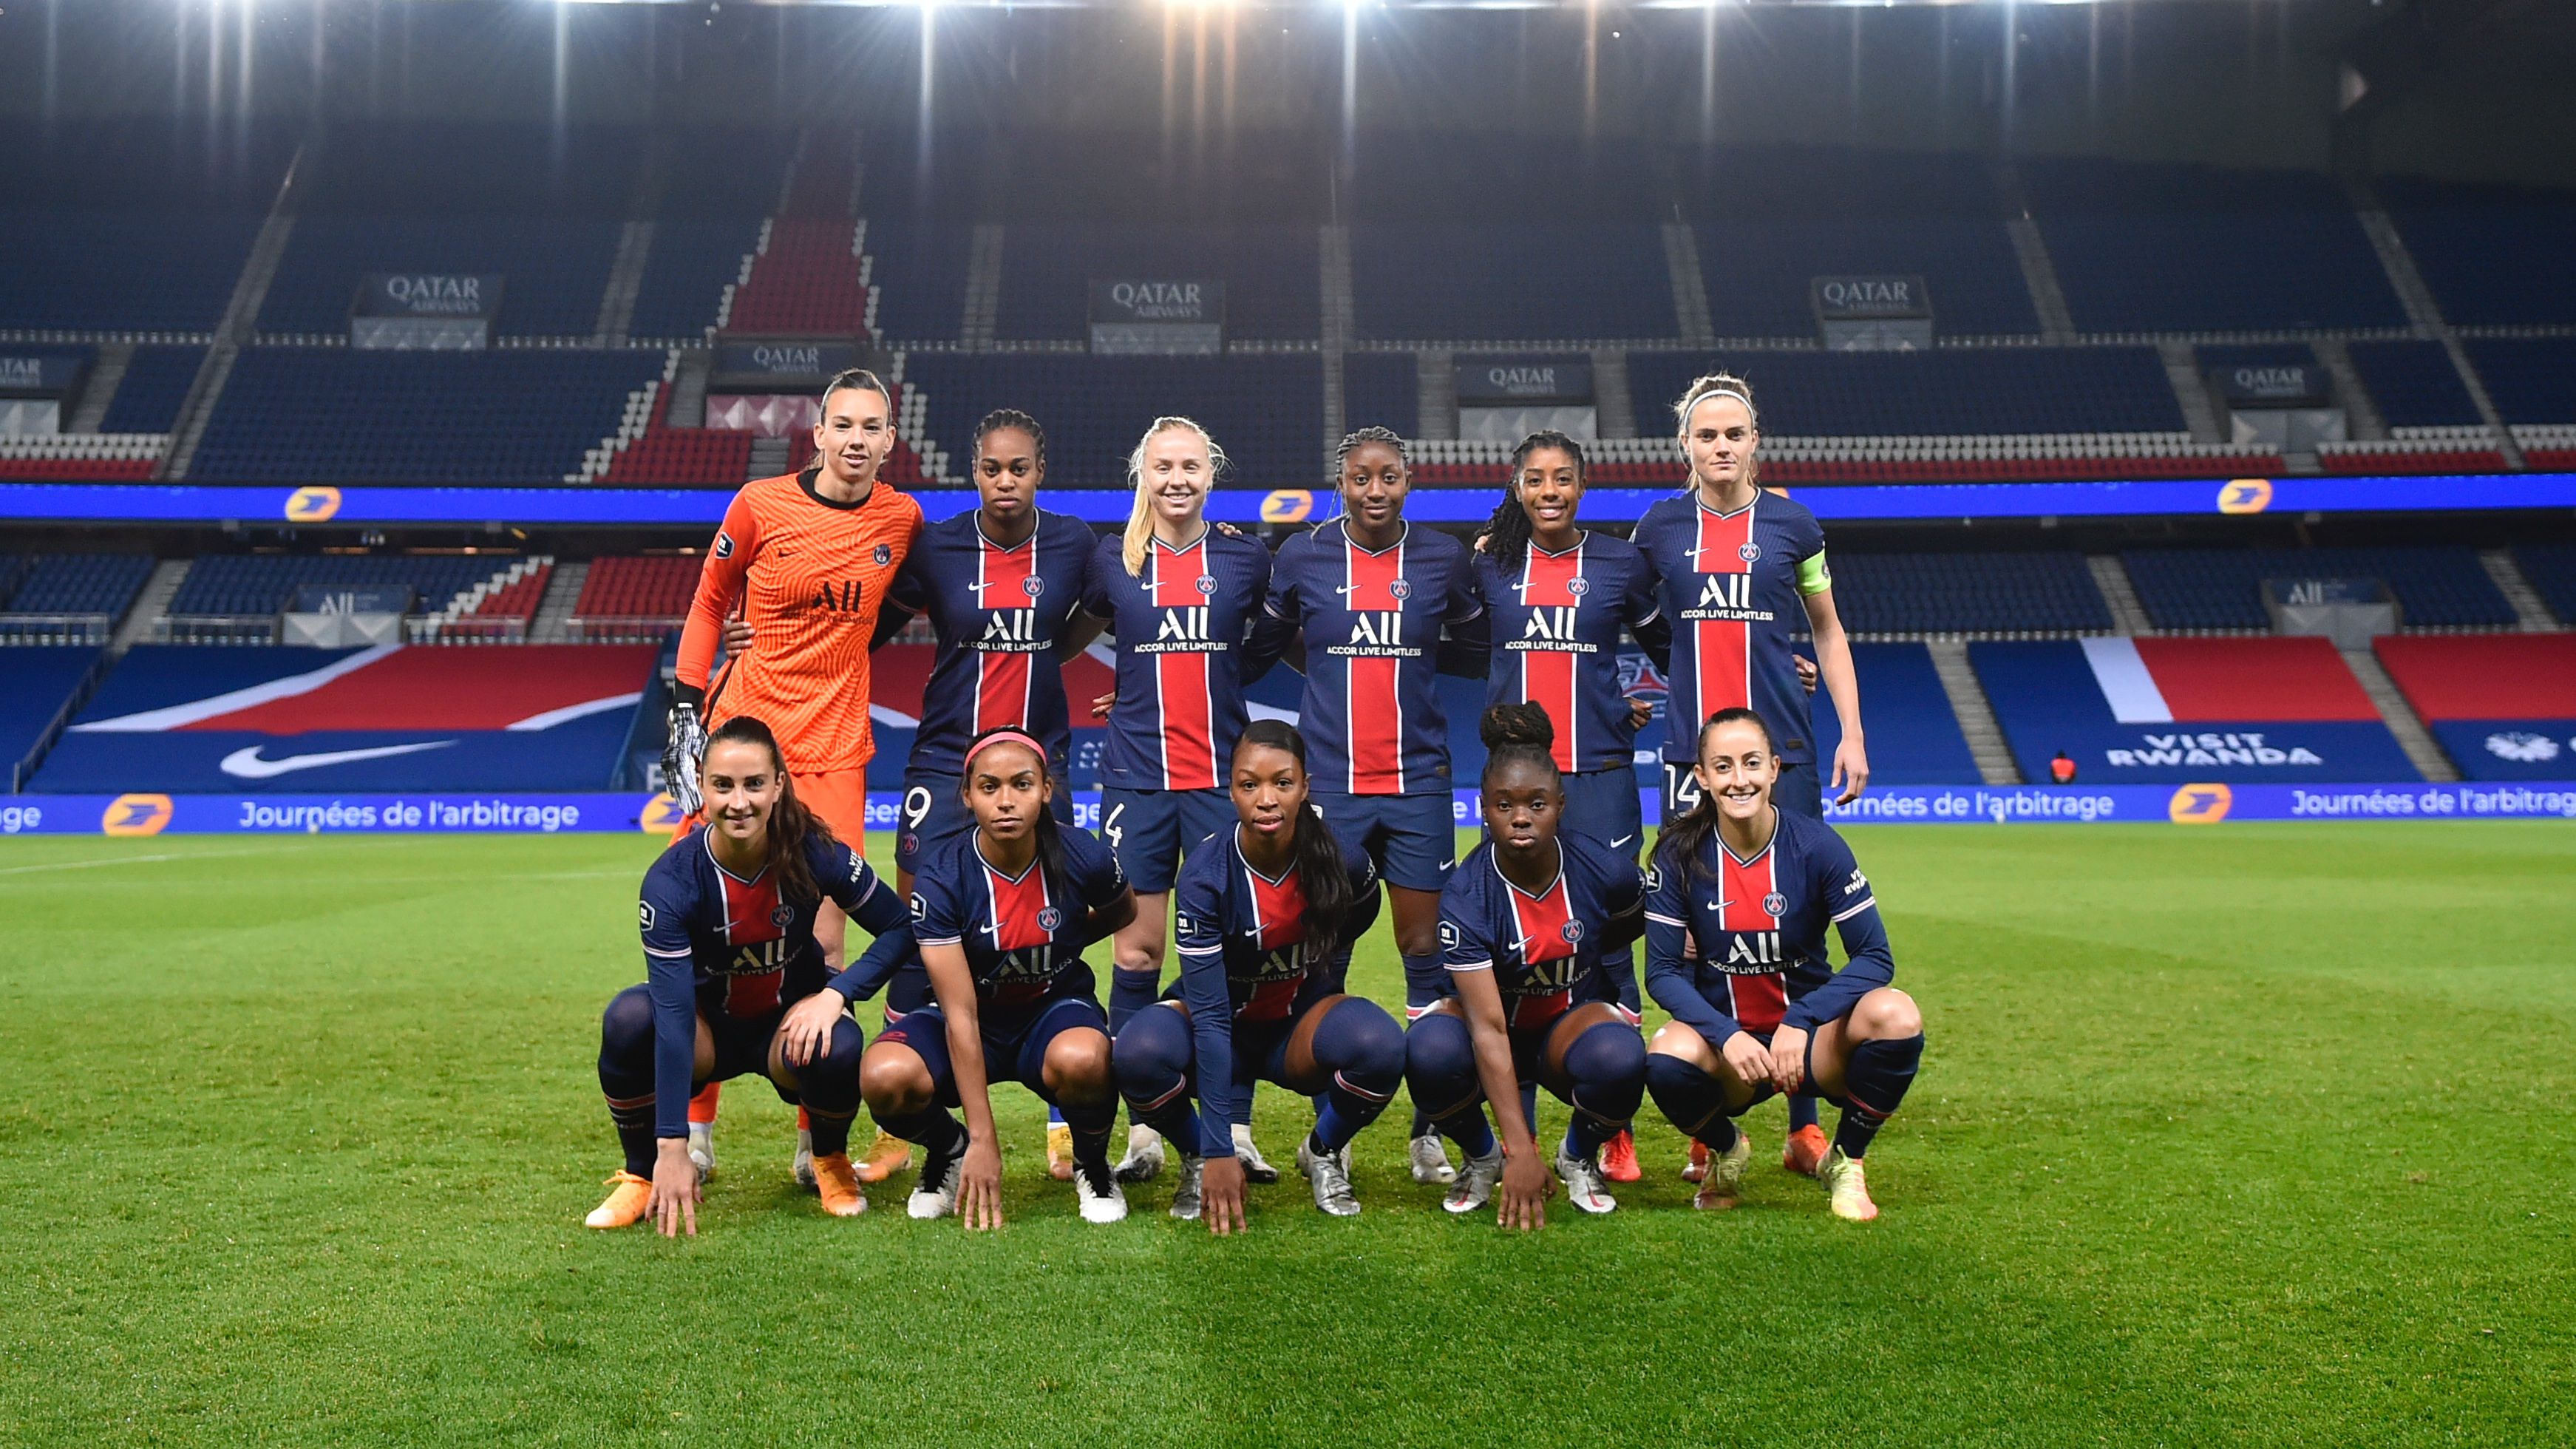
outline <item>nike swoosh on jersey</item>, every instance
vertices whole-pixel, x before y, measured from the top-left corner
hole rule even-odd
[[[1453,858],[1443,862],[1441,869],[1446,870],[1454,869],[1457,861]]]
[[[272,778],[294,772],[331,765],[398,756],[450,746],[454,739],[293,755],[274,760],[262,759],[262,746],[245,747],[231,752],[218,763],[224,773],[240,778],[258,780]]]
[[[1618,838],[1610,842],[1610,846],[1614,849],[1626,846],[1637,837],[1633,835],[1626,835]]]

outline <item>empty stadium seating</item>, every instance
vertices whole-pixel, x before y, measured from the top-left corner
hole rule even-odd
[[[757,249],[761,228],[758,216],[739,218],[670,217],[657,222],[629,325],[630,337],[693,342],[718,323],[724,312],[728,292],[742,280],[745,262]]]
[[[860,279],[859,236],[856,224],[847,218],[782,217],[764,225],[756,255],[745,281],[734,291],[724,324],[729,330],[757,334],[855,336],[870,332],[868,288]]]
[[[2539,338],[2474,338],[2463,343],[2499,413],[2509,425],[2576,426],[2576,337],[2543,337]]]
[[[2408,321],[2346,198],[2324,176],[2309,172],[2237,171],[2106,161],[2048,159],[2023,163],[2025,185],[2076,327],[2094,333],[2213,332],[2333,327],[2355,329],[2404,327]]]
[[[2409,548],[2205,549],[2130,550],[2122,557],[2143,608],[2158,627],[2166,629],[2265,629],[2271,626],[2259,592],[2265,578],[2381,578],[2397,596],[2406,627],[2512,627],[2516,616],[2471,549],[2452,545]]]
[[[1028,222],[1006,228],[995,335],[1002,340],[1088,340],[1088,283],[1093,280],[1217,280],[1226,284],[1223,320],[1228,339],[1311,340],[1319,335],[1321,300],[1316,228],[1066,224]]]
[[[656,639],[677,628],[687,615],[704,562],[693,554],[603,558],[592,562],[569,620],[574,637],[593,640]]]
[[[1864,682],[1861,705],[1872,783],[1880,785],[1975,784],[1981,777],[1928,649],[1921,642],[1861,642],[1852,644],[1855,671]],[[1822,690],[1812,699],[1813,751],[1825,774],[1842,738],[1839,716]]]
[[[1231,354],[1218,357],[1106,357],[922,352],[907,357],[905,383],[923,397],[924,437],[956,465],[971,456],[973,425],[994,405],[1016,406],[1032,414],[1047,429],[1049,482],[1082,486],[1123,485],[1127,458],[1154,416],[1178,413],[1205,425],[1232,461],[1231,485],[1312,484],[1322,473],[1321,364],[1315,354]]]
[[[1628,356],[1630,392],[1640,437],[1670,438],[1675,430],[1670,405],[1697,375],[1724,369],[1749,381],[1767,438],[2076,434],[2150,434],[2187,439],[2181,410],[2156,354],[2144,346],[1895,352],[1749,351],[1732,353],[1636,352]]]
[[[557,484],[582,470],[584,452],[616,433],[630,397],[659,376],[667,359],[658,351],[507,350],[459,353],[253,347],[242,352],[204,434],[190,474],[195,481],[486,483]]]
[[[148,555],[118,553],[54,553],[7,559],[0,567],[0,638],[100,644],[152,572],[153,561]]]
[[[2576,302],[2561,283],[2567,257],[2576,253],[2576,198],[2564,192],[2446,184],[2410,179],[2386,179],[2377,188],[2447,322],[2469,326],[2576,325]]]
[[[0,440],[0,481],[140,481],[151,477],[168,441],[164,434],[65,434]]]
[[[1362,223],[1351,228],[1354,323],[1358,336],[1373,340],[1607,340],[1677,336],[1678,325],[1660,233],[1652,224],[1604,222],[1534,222],[1510,227],[1436,223]]]
[[[169,213],[32,208],[0,211],[9,244],[0,250],[0,329],[83,331],[131,334],[204,333],[218,325],[262,220],[256,212],[186,211]]]
[[[2348,351],[2382,417],[2396,436],[2405,436],[2409,430],[2481,427],[2484,421],[2445,349],[2437,342],[2402,340],[2350,343]]]
[[[309,336],[347,335],[352,302],[363,275],[373,273],[500,274],[504,281],[494,335],[589,337],[597,324],[622,225],[615,219],[576,217],[306,215],[298,218],[260,312],[259,327],[264,333]]]
[[[203,346],[175,345],[136,346],[99,427],[106,434],[166,434],[175,427],[180,409],[204,361],[206,350]]]
[[[2011,554],[1835,553],[1830,556],[1836,611],[1847,631],[1866,634],[1923,633],[2063,633],[2108,632],[2114,624],[2082,555],[2068,550]]]
[[[2567,779],[2576,767],[2576,633],[2514,634],[2381,638],[2374,641],[2374,649],[2390,675],[2463,774],[2473,779]]]
[[[60,714],[92,677],[101,653],[98,647],[29,645],[9,648],[0,657],[0,670],[5,670],[8,687],[0,692],[0,779],[6,779],[12,791],[24,787],[23,771]]]
[[[299,588],[308,585],[340,587],[409,587],[416,594],[415,612],[443,611],[482,584],[512,573],[520,560],[496,555],[366,554],[291,555],[287,554],[217,555],[196,559],[166,611],[173,618],[254,618],[273,615],[286,608]]]
[[[1412,353],[1347,353],[1342,366],[1345,427],[1385,426],[1410,439],[1420,434],[1418,365]]]

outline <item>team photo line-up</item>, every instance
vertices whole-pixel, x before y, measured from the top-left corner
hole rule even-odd
[[[741,489],[713,541],[680,644],[664,775],[687,820],[644,878],[638,915],[648,976],[603,1014],[598,1073],[624,1160],[588,1225],[694,1233],[723,1080],[757,1072],[799,1110],[795,1173],[837,1217],[924,1151],[907,1214],[991,1228],[1004,1219],[991,1083],[1014,1079],[1049,1104],[1048,1161],[1090,1223],[1123,1219],[1126,1188],[1172,1172],[1171,1216],[1241,1231],[1248,1183],[1278,1180],[1249,1134],[1254,1089],[1265,1080],[1312,1100],[1314,1123],[1294,1156],[1322,1212],[1357,1215],[1348,1144],[1408,1088],[1410,1173],[1457,1215],[1491,1206],[1504,1227],[1537,1228],[1558,1185],[1582,1212],[1612,1212],[1611,1184],[1640,1178],[1631,1123],[1647,1098],[1690,1138],[1696,1207],[1733,1206],[1753,1153],[1735,1118],[1775,1093],[1791,1103],[1783,1168],[1819,1180],[1837,1216],[1874,1218],[1863,1159],[1920,1065],[1923,1023],[1901,990],[1870,882],[1822,814],[1825,791],[1853,800],[1869,778],[1856,681],[1814,515],[1758,481],[1756,404],[1741,378],[1701,377],[1674,406],[1689,482],[1622,539],[1580,527],[1584,451],[1563,433],[1535,432],[1516,449],[1506,495],[1472,544],[1406,523],[1407,450],[1393,431],[1363,427],[1337,449],[1338,516],[1269,547],[1203,515],[1225,454],[1194,421],[1158,417],[1129,457],[1135,507],[1121,535],[1039,508],[1046,440],[1037,419],[1000,409],[978,425],[972,467],[980,506],[939,523],[876,475],[895,442],[888,389],[859,369],[824,390],[812,465]],[[905,779],[892,884],[861,853],[873,651],[919,616],[937,640]],[[1486,679],[1481,843],[1459,860],[1438,673]],[[1621,691],[1616,656],[1624,635],[1666,668],[1662,828],[1649,858],[1632,759],[1652,708]],[[1345,989],[1353,944],[1385,911],[1404,970],[1404,1016]],[[1067,769],[1076,706],[1106,725],[1099,833],[1074,827]],[[1298,724],[1250,715],[1244,689],[1283,662],[1304,675]],[[1068,701],[1062,664],[1106,633],[1115,643],[1112,691]],[[1572,1109],[1565,1136],[1544,1157],[1533,1131],[1540,1086]],[[1816,758],[1808,696],[1821,683],[1842,727],[1831,761]],[[884,1028],[870,1041],[853,1010],[883,992]],[[1084,951],[1109,941],[1107,1009]],[[1646,996],[1672,1017],[1648,1041],[1640,1029]],[[849,1137],[863,1107],[875,1139],[854,1157]],[[1118,1161],[1110,1141],[1122,1102],[1131,1126]]]

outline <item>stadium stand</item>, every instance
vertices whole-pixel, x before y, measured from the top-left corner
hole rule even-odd
[[[1873,784],[1977,784],[1981,776],[1928,649],[1920,641],[1853,643],[1855,670],[1866,683],[1862,693],[1862,710]],[[1842,738],[1838,717],[1828,697],[1819,692],[1812,709],[1815,754],[1827,775]]]
[[[65,434],[0,440],[0,481],[141,481],[151,477],[168,441],[163,434]]]
[[[983,354],[919,352],[906,356],[905,387],[920,395],[926,445],[953,461],[971,458],[972,430],[984,411],[1002,398],[1030,413],[1047,429],[1051,485],[1118,486],[1124,483],[1127,457],[1153,418],[1167,413],[1189,416],[1207,427],[1233,463],[1224,482],[1239,486],[1310,485],[1319,478],[1322,428],[1322,364],[1315,354],[1231,354],[1215,357],[1101,357],[1043,354]]]
[[[1030,221],[1006,228],[995,335],[1002,340],[1084,341],[1089,338],[1088,285],[1091,280],[1217,280],[1226,284],[1223,321],[1228,340],[1312,340],[1319,335],[1321,301],[1316,228],[1111,225]]]
[[[262,220],[258,214],[89,212],[58,209],[12,209],[2,214],[11,244],[0,252],[0,329],[97,332],[136,335],[207,333],[217,326]]]
[[[2359,683],[2328,641],[2316,637],[2105,639],[1971,642],[1968,655],[2025,779],[2046,780],[2050,760],[2061,748],[2077,761],[2079,783],[2277,782],[2403,780],[2420,778]]]
[[[1671,405],[1699,374],[1731,370],[1751,383],[1766,440],[1789,438],[2129,434],[2187,438],[2182,413],[2153,350],[2141,347],[1853,352],[1790,351],[1747,353],[1639,352],[1629,355],[1630,388],[1638,434],[1667,441],[1675,431]]]
[[[865,243],[876,300],[875,331],[885,339],[908,342],[954,342],[960,337],[972,250],[972,229],[965,225],[872,213],[866,224]]]
[[[12,791],[23,788],[33,754],[49,742],[54,728],[82,690],[91,682],[102,651],[95,646],[27,646],[11,648],[0,660],[7,673],[8,688],[0,693],[0,770],[7,773]]]
[[[135,348],[99,427],[102,434],[167,434],[175,427],[180,409],[202,365],[207,348],[190,345],[143,345]]]
[[[0,569],[0,598],[5,598],[5,612],[0,612],[0,639],[38,642],[103,643],[153,570],[151,556],[121,553],[49,553],[11,561],[20,565],[13,573]]]
[[[614,486],[679,485],[738,487],[749,477],[752,434],[737,430],[672,428],[664,422],[670,400],[667,390],[656,389],[648,421],[630,437],[624,426],[615,440],[592,456],[600,465],[595,481]],[[891,482],[906,482],[889,469],[882,474]]]
[[[1374,340],[1513,340],[1604,341],[1677,337],[1678,327],[1660,233],[1652,225],[1607,221],[1528,223],[1510,227],[1448,223],[1362,223],[1351,227],[1354,324],[1358,337]]]
[[[434,633],[467,615],[551,561],[492,555],[381,554],[217,554],[197,558],[166,610],[164,624],[174,639],[265,639],[273,637],[267,626],[291,604],[298,589],[310,585],[340,588],[408,588],[415,595],[411,610]],[[495,612],[481,627],[455,629],[457,636],[511,637],[508,613]],[[236,623],[253,625],[247,630],[227,626]],[[531,614],[534,598],[525,600]]]
[[[363,276],[372,273],[500,274],[504,287],[492,330],[495,335],[587,338],[594,332],[622,227],[617,220],[579,217],[306,215],[298,219],[260,312],[259,327],[263,333],[307,339],[347,335],[352,304]]]
[[[2069,550],[2022,553],[1836,553],[1829,556],[1837,612],[1846,629],[1859,634],[1973,633],[2022,635],[2108,632],[2114,627],[2110,611],[2081,554]]]
[[[2509,424],[2531,467],[2552,469],[2576,467],[2576,337],[2494,338],[2467,339],[2464,345],[2501,417]]]
[[[658,653],[652,646],[528,645],[510,649],[448,649],[389,645],[357,650],[243,649],[146,643],[128,651],[42,764],[33,787],[46,792],[231,791],[273,779],[294,790],[548,790],[601,788],[610,781]]]
[[[2004,211],[1981,160],[1968,156],[1880,155],[1839,148],[1722,151],[1704,158],[1700,183],[1690,188],[1695,237],[1711,321],[1717,337],[1815,337],[1817,326],[1810,298],[1811,280],[1826,275],[1920,275],[1925,279],[1939,335],[2030,335],[2040,327],[2004,222]]]
[[[2308,172],[2238,171],[2100,160],[2032,159],[2020,170],[2076,326],[2091,333],[2208,333],[2325,328],[2392,329],[2407,326],[2407,318],[2347,201],[2325,176]]]
[[[631,399],[664,369],[662,351],[503,350],[463,353],[257,347],[243,351],[204,433],[189,476],[199,481],[559,484],[582,470],[584,453],[615,433]]]
[[[2576,633],[2380,637],[2372,645],[2381,662],[2463,775],[2473,779],[2567,779],[2576,747]]]
[[[568,621],[574,638],[593,641],[657,640],[679,627],[687,615],[704,562],[692,555],[599,558],[591,564]]]
[[[855,222],[841,218],[792,217],[770,219],[761,229],[755,257],[725,311],[723,325],[728,330],[760,334],[856,336],[869,333],[870,289],[861,280],[859,231]]]
[[[2472,550],[2462,546],[2415,547],[2221,548],[2130,550],[2122,558],[2143,608],[2159,628],[2185,630],[2269,629],[2260,589],[2265,578],[2375,578],[2385,581],[2398,597],[2405,628],[2511,628],[2517,617]]]
[[[732,294],[748,274],[747,262],[758,249],[762,227],[759,218],[722,219],[693,217],[658,220],[629,325],[629,336],[655,340],[698,341],[724,317]]]
[[[2567,193],[2507,187],[2448,184],[2412,178],[2386,178],[2375,186],[2447,321],[2460,326],[2576,326],[2576,302],[2560,283],[2567,256],[2576,255],[2576,197]]]
[[[2445,349],[2431,340],[2355,341],[2347,349],[2392,436],[2405,437],[2413,431],[2483,428],[2483,419]]]
[[[1344,419],[1347,430],[1368,426],[1385,426],[1412,440],[1420,434],[1418,365],[1412,353],[1348,353],[1343,360]]]
[[[2519,568],[2561,625],[2576,625],[2576,543],[2533,544],[2525,543],[2514,547],[2512,555]]]

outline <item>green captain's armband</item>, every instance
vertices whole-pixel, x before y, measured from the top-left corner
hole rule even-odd
[[[1796,568],[1797,588],[1802,597],[1811,597],[1827,591],[1833,586],[1824,551],[1819,551],[1798,562]]]

